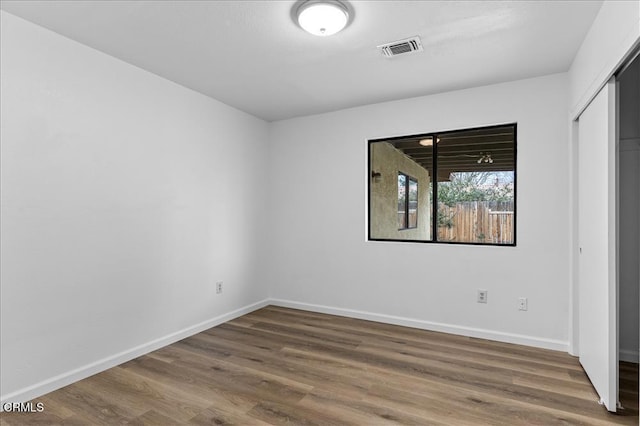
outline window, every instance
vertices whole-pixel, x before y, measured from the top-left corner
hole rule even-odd
[[[398,173],[398,186],[397,190],[398,198],[398,230],[417,228],[417,223],[418,217],[417,213],[418,207],[418,184],[416,180],[403,173]]]
[[[515,246],[516,239],[516,123],[488,127],[430,133],[373,140],[369,141],[369,240],[455,243]]]

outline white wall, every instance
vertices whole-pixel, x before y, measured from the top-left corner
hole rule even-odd
[[[619,142],[620,153],[619,158],[619,230],[619,295],[620,325],[619,329],[620,347],[620,358],[627,361],[638,362],[639,333],[640,241],[640,58],[636,58],[632,65],[619,77],[619,119],[620,123]]]
[[[569,290],[569,195],[567,107],[568,93],[566,73],[522,81],[374,105],[273,123],[270,138],[270,264],[266,272],[273,297],[281,304],[371,318],[504,340],[562,349],[567,349]],[[365,242],[366,192],[366,143],[368,139],[490,125],[518,122],[517,209],[517,247],[500,247],[380,242]],[[489,304],[475,302],[477,288],[487,289]],[[529,297],[529,310],[524,313],[517,310],[517,297]]]
[[[1,12],[1,183],[2,206],[1,287],[1,399],[23,400],[105,368],[240,313],[267,297],[267,290],[257,275],[256,264],[263,221],[267,123],[27,22]],[[214,281],[224,280],[224,294],[215,295]]]
[[[573,61],[569,73],[570,96],[569,103],[571,114],[571,119],[575,119],[619,67],[626,56],[640,40],[640,0],[608,0],[603,2],[602,6]]]

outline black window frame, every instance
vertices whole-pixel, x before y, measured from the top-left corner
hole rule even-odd
[[[505,247],[517,247],[517,197],[518,191],[517,186],[517,122],[457,129],[382,138],[369,139],[367,145],[367,189],[367,240],[378,242],[401,242],[435,244],[463,245]],[[433,141],[437,141],[438,136],[461,132],[507,127],[513,127],[513,241],[509,243],[475,242],[453,241],[438,241],[438,232],[438,181],[437,176],[438,150],[437,143],[432,143],[433,157],[432,179],[431,220],[431,240],[377,238],[371,237],[371,193],[372,177],[375,173],[372,169],[372,152],[371,147],[372,143],[389,142],[411,138],[432,138]]]

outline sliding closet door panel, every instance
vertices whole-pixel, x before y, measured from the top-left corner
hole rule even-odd
[[[579,118],[579,165],[579,255],[579,324],[580,362],[608,410],[615,411],[618,399],[618,369],[616,255],[616,167],[615,126],[615,82],[611,81],[604,87]]]

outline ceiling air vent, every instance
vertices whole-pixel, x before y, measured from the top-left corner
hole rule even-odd
[[[383,55],[389,58],[404,54],[415,52],[423,51],[422,45],[419,36],[413,37],[377,46]]]

